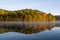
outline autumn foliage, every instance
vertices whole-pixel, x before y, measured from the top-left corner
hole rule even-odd
[[[15,11],[11,11],[2,9],[0,9],[0,21],[17,21],[30,22],[44,22],[55,21],[55,17],[50,13],[43,12],[38,10],[28,9],[24,9]]]

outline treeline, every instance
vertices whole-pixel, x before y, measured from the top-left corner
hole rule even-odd
[[[38,10],[28,9],[24,9],[15,11],[11,11],[2,9],[0,9],[0,21],[17,21],[30,22],[37,22],[35,21],[40,22],[38,21],[42,22],[53,21],[55,21],[55,16],[54,16],[50,13],[43,12]]]

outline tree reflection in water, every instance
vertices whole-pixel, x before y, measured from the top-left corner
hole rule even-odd
[[[36,33],[44,31],[48,29],[48,30],[52,30],[50,29],[53,28],[55,24],[53,23],[41,23],[43,24],[39,23],[41,24],[36,23],[30,24],[26,24],[22,23],[24,24],[0,24],[0,33],[11,32],[17,32],[21,33],[28,34]]]

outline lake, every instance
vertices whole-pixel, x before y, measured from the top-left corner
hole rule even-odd
[[[56,22],[52,23],[54,22],[46,23],[39,23],[41,22],[33,23],[18,23],[14,22],[16,23],[6,22],[0,22],[0,40],[60,40],[60,22]]]

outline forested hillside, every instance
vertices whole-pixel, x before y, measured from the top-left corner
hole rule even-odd
[[[50,13],[43,12],[38,10],[28,9],[24,9],[13,11],[6,10],[2,9],[0,9],[0,21],[17,21],[30,22],[39,22],[37,21],[42,22],[55,21],[55,16],[54,16]]]

